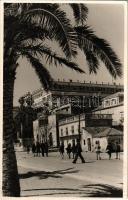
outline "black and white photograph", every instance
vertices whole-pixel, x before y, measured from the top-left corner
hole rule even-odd
[[[28,1],[24,2],[12,1],[3,2],[3,98],[2,169],[2,197],[34,197],[38,200],[39,197],[46,198],[62,197],[69,198],[124,198],[124,174],[124,152],[128,149],[124,145],[125,135],[126,131],[124,131],[125,124],[124,113],[128,111],[124,107],[124,81],[126,64],[125,61],[125,41],[126,35],[125,30],[125,16],[126,6],[125,2],[97,1],[93,2],[89,1],[54,1]]]

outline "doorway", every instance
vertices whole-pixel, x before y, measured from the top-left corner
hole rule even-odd
[[[91,138],[88,138],[87,141],[88,151],[91,151]]]

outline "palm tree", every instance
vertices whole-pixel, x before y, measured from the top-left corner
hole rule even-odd
[[[98,59],[100,58],[104,63],[114,78],[121,75],[121,65],[118,58],[107,42],[95,36],[93,32],[86,24],[88,10],[86,6],[82,4],[70,4],[70,6],[73,10],[74,17],[76,21],[75,27],[72,25],[71,21],[67,18],[66,13],[61,9],[59,4],[30,4],[32,3],[16,4],[10,3],[4,5],[4,55],[3,78],[3,111],[4,109],[3,116],[3,196],[20,196],[20,189],[16,159],[13,143],[13,118],[12,114],[13,104],[13,98],[14,82],[19,59],[21,56],[27,58],[33,68],[39,77],[42,84],[45,89],[49,89],[52,79],[50,73],[42,63],[40,59],[42,57],[50,64],[61,65],[66,66],[83,74],[83,70],[78,67],[71,59],[77,55],[77,48],[79,47],[85,54],[89,65],[90,73],[92,72],[96,73],[98,68]],[[51,50],[45,43],[46,39],[57,42],[63,53],[61,56]]]

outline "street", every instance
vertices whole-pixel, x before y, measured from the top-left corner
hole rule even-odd
[[[67,154],[62,160],[58,152],[49,153],[49,157],[34,157],[32,153],[27,154],[26,152],[21,151],[17,150],[16,152],[17,158],[21,189],[21,196],[25,197],[30,196],[45,196],[61,197],[59,196],[66,197],[122,197],[123,177],[123,167],[122,154],[121,156],[121,160],[115,160],[115,154],[112,155],[112,160],[108,160],[108,156],[105,152],[101,154],[102,158],[101,160],[96,160],[96,154],[91,152],[82,152],[85,159],[86,163],[82,164],[79,158],[76,164],[72,164],[72,159],[68,159]]]

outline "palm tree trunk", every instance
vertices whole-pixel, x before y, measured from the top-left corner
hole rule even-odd
[[[3,188],[2,186],[3,192],[3,196],[8,196],[19,197],[20,195],[20,189],[19,178],[18,174],[16,157],[14,149],[13,138],[13,98],[14,82],[15,76],[13,75],[9,75],[8,77],[4,77],[3,86]]]

